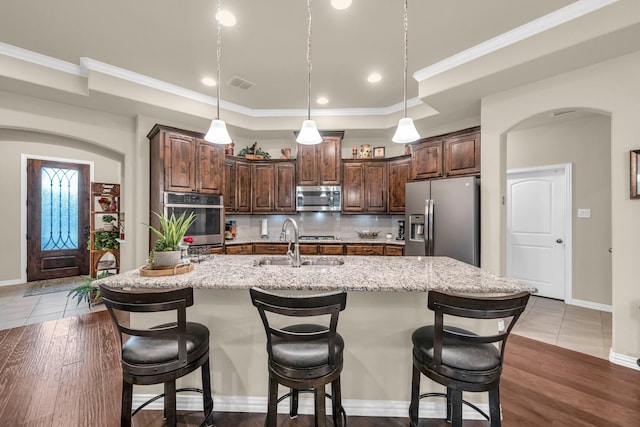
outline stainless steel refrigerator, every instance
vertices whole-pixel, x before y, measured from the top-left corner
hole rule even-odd
[[[461,177],[456,178],[406,183],[405,236],[405,255],[412,256],[447,256],[479,267],[480,259],[480,223],[479,219],[480,207],[479,180],[475,177]]]

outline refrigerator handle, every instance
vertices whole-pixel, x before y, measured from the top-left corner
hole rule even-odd
[[[433,230],[434,222],[434,200],[430,198],[427,202],[427,210],[428,214],[426,222],[427,222],[427,228],[426,233],[428,233],[428,240],[424,239],[428,242],[427,253],[430,257],[434,255],[434,228]]]

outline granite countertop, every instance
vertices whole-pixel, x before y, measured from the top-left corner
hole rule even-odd
[[[93,283],[117,287],[162,288],[171,287],[188,287],[210,289],[247,289],[256,286],[272,290],[303,290],[324,291],[337,290],[358,291],[426,291],[433,289],[463,293],[509,293],[525,290],[536,292],[535,288],[512,279],[498,276],[492,273],[448,257],[329,256],[303,256],[302,260],[323,258],[344,260],[344,265],[334,266],[304,266],[297,268],[289,266],[256,266],[258,260],[265,258],[284,258],[284,256],[242,255],[213,255],[197,264],[192,272],[174,276],[142,277],[138,269],[97,280]]]

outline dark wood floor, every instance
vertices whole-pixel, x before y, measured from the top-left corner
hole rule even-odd
[[[118,426],[121,380],[117,339],[107,311],[0,331],[0,426]],[[612,364],[608,361],[513,335],[507,348],[506,363],[501,384],[501,395],[505,427],[518,426],[640,426],[640,372]],[[213,416],[217,427],[263,427],[264,414],[217,413]],[[349,417],[349,427],[391,427],[408,425],[408,418]],[[136,426],[163,426],[160,411],[143,411],[134,418]],[[310,416],[301,416],[293,421],[282,415],[278,423],[279,427],[305,427],[314,425]],[[183,413],[183,426],[197,426],[201,418],[200,413]],[[444,421],[421,421],[420,427],[447,426]],[[487,424],[479,421],[468,421],[464,427],[475,427]]]

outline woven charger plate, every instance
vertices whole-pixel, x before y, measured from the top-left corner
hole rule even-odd
[[[359,237],[365,239],[370,239],[377,238],[377,237],[379,233],[378,231],[374,232],[366,231],[356,231]]]
[[[149,269],[147,265],[140,267],[139,271],[142,276],[154,277],[165,276],[169,276],[187,273],[194,269],[194,264],[190,264],[183,265],[178,265],[174,267],[154,269]]]

